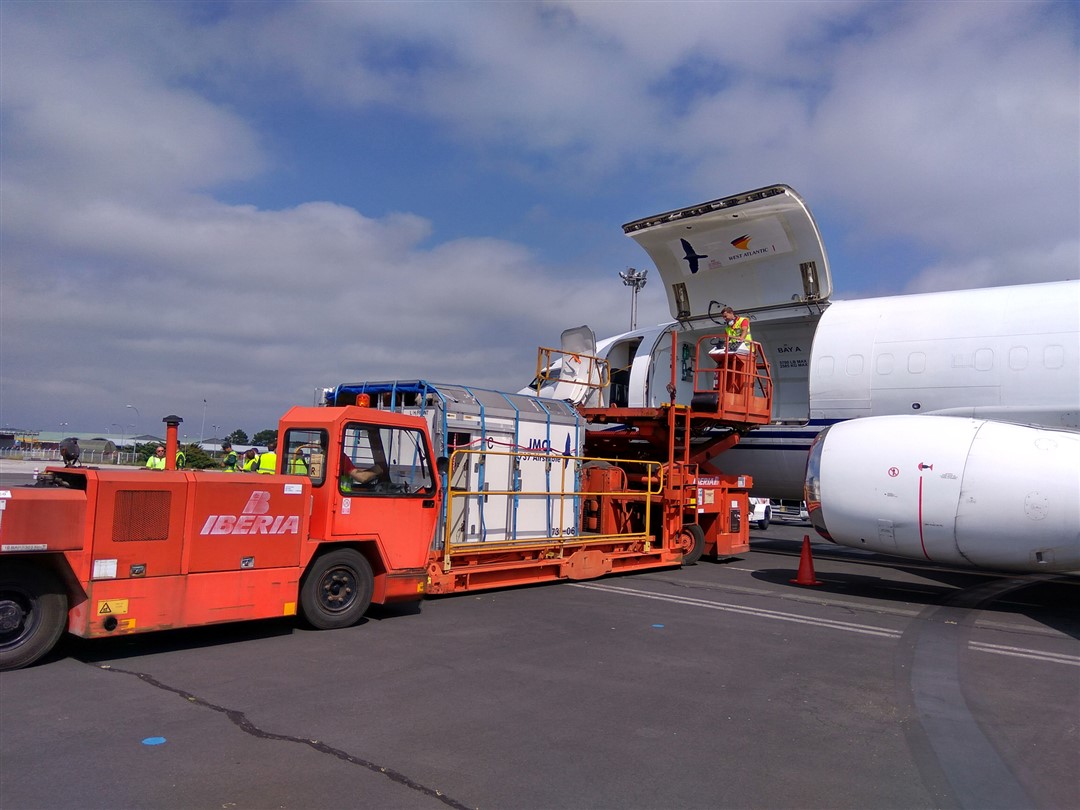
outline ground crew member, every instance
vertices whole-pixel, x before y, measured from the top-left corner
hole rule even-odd
[[[277,462],[277,456],[276,451],[277,443],[277,439],[272,439],[267,442],[268,451],[260,455],[258,462],[257,472],[261,474],[272,474],[276,472]]]
[[[176,469],[180,470],[184,468],[186,464],[186,454],[180,449],[178,449],[176,455]]]
[[[223,462],[224,471],[228,473],[235,473],[237,470],[238,456],[236,452],[232,449],[232,445],[230,441],[226,440],[222,442],[221,448],[225,455]]]
[[[298,447],[292,459],[290,460],[288,470],[289,474],[308,476],[309,468],[301,447]]]
[[[341,453],[341,469],[339,475],[339,485],[341,493],[357,492],[359,487],[365,487],[375,485],[382,472],[382,468],[378,464],[365,468],[358,468],[346,454]]]
[[[747,316],[736,316],[731,307],[724,307],[721,311],[721,317],[727,324],[726,334],[727,338],[727,351],[730,353],[749,354],[752,340],[750,332],[750,322]]]
[[[165,452],[165,447],[159,445],[155,450],[153,455],[148,458],[146,464],[146,469],[157,470],[165,470],[166,466]]]
[[[243,472],[256,472],[258,464],[256,452],[254,448],[251,448],[244,453]]]
[[[750,370],[747,363],[751,350],[752,341],[749,318],[745,316],[736,316],[731,306],[724,306],[720,313],[726,327],[723,345],[715,345],[709,352],[710,357],[719,365],[727,370],[717,374],[716,383],[720,386],[722,374],[726,382],[725,389],[730,393],[741,394],[747,387]]]

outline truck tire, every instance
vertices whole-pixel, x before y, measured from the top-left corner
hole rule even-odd
[[[771,515],[771,509],[767,506],[764,512],[764,519],[756,523],[756,528],[762,531],[767,529],[770,523]]]
[[[300,595],[300,605],[303,618],[315,629],[334,629],[348,627],[358,622],[370,605],[374,588],[374,577],[370,564],[361,553],[353,549],[343,548],[326,553],[315,559],[302,581]]]
[[[703,554],[705,546],[705,537],[704,532],[698,524],[685,524],[682,528],[679,539],[685,548],[688,544],[690,550],[684,553],[682,564],[684,566],[694,565],[700,560]]]
[[[49,652],[56,644],[67,624],[68,600],[62,584],[53,573],[46,568],[20,560],[5,561],[0,577],[0,671],[16,669],[30,665]]]

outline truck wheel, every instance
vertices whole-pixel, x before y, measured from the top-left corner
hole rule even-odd
[[[374,586],[374,578],[370,564],[362,554],[355,550],[346,548],[332,551],[317,558],[305,576],[301,585],[300,600],[302,616],[315,629],[335,629],[351,626],[361,618],[371,603]]]
[[[770,507],[766,507],[764,512],[764,516],[763,520],[759,521],[756,526],[757,529],[762,531],[767,529],[770,523],[771,514]]]
[[[5,671],[24,667],[35,662],[52,649],[65,629],[68,609],[67,598],[61,583],[48,569],[18,560],[5,562],[0,578],[0,670]]]
[[[694,565],[701,559],[705,546],[705,533],[698,524],[685,524],[682,528],[678,539],[681,546],[685,549],[682,564],[684,566]]]

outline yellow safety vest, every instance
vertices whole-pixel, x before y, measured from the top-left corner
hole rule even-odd
[[[166,464],[166,459],[163,457],[159,458],[155,456],[150,456],[147,461],[146,466],[148,469],[157,470],[165,470]]]
[[[732,325],[728,326],[726,330],[729,350],[733,348],[733,344],[742,344],[749,347],[752,341],[752,337],[750,333],[750,326],[749,319],[745,316],[739,316]],[[744,324],[747,330],[746,334],[744,338],[740,338],[740,334]]]
[[[224,471],[228,473],[235,473],[238,459],[238,454],[234,451],[230,451],[225,457],[223,464],[224,464]]]
[[[258,467],[257,472],[261,474],[272,474],[276,472],[277,460],[277,452],[269,451],[259,456],[258,461]]]
[[[290,460],[289,469],[290,474],[303,475],[308,475],[308,465],[302,457],[294,457]]]

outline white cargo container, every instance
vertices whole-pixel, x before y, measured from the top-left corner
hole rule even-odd
[[[585,420],[569,402],[467,386],[414,380],[343,384],[327,392],[328,405],[354,404],[358,395],[367,395],[373,407],[421,416],[428,421],[436,455],[449,458],[448,484],[450,491],[444,519],[449,521],[451,543],[510,543],[578,535],[580,464],[578,457],[584,445]]]

